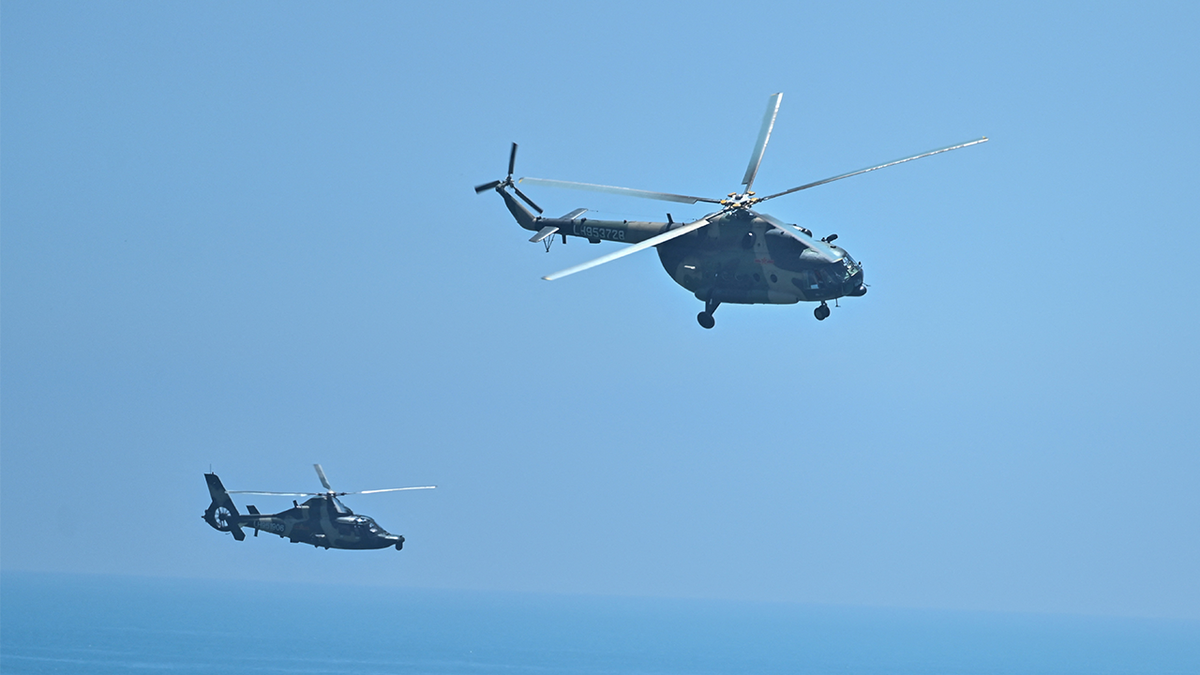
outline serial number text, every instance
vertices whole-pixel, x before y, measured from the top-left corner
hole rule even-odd
[[[613,228],[601,227],[583,224],[575,224],[573,234],[586,237],[622,241],[626,240],[626,234],[625,230]]]

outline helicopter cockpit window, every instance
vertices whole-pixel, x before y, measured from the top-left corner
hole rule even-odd
[[[847,254],[844,254],[844,262],[846,269],[848,278],[857,274],[861,271],[861,266],[851,257]]]

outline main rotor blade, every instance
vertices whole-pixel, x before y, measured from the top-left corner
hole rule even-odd
[[[517,151],[518,144],[513,141],[510,153],[510,157],[508,167],[508,176],[511,176],[513,174],[515,165],[515,158]]]
[[[986,136],[981,138],[966,142],[930,151],[878,165],[839,175],[800,186],[761,198],[759,202],[764,201],[835,181],[857,175],[896,165],[902,163],[961,148],[970,146],[988,141]]]
[[[424,486],[406,487],[382,489],[370,490],[351,492],[338,493],[342,495],[355,494],[367,494],[387,492],[400,491],[415,490],[436,489],[438,486],[433,485],[429,486]]]
[[[326,477],[326,476],[320,464],[315,464],[313,465],[316,471],[323,486],[328,490],[332,490],[332,488]]]
[[[799,241],[812,250],[828,262],[837,262],[843,257],[831,248],[828,243],[816,240],[798,231],[791,226],[770,215],[758,213],[758,216],[770,223],[787,235]]]
[[[475,186],[474,190],[475,190],[477,194],[490,190],[500,185],[504,181],[496,180],[491,182]]]
[[[519,183],[560,188],[586,190],[635,197],[692,204],[699,202],[705,202],[717,204],[721,203],[719,199],[715,199],[674,194],[611,186],[548,179],[532,178],[520,178]]]
[[[233,494],[268,495],[279,496],[315,496],[324,493],[300,492],[280,492],[258,491],[234,491],[230,490],[226,493]]]
[[[558,272],[542,277],[544,280],[551,281],[594,267],[660,244],[699,229],[711,223],[706,217],[701,219],[655,236],[612,253]]]
[[[758,137],[753,150],[747,170],[742,181],[746,192],[750,191],[760,164],[781,103],[782,93],[776,93],[770,97]]]

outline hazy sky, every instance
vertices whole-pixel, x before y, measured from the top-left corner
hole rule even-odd
[[[588,9],[559,3],[14,3],[0,10],[0,110],[2,569],[602,594],[759,599],[840,604],[1200,617],[1200,447],[1197,417],[1198,271],[1186,254],[1199,248],[1200,10],[1192,3],[990,3],[984,11],[957,3],[604,3]],[[838,239],[864,265],[870,294],[846,300],[819,324],[809,306],[721,306],[712,332],[696,326],[699,303],[647,252],[550,284],[539,277],[617,248],[616,244],[531,245],[494,194],[474,195],[472,185],[503,177],[510,141],[521,143],[516,173],[718,197],[739,186],[769,94],[785,96],[755,187],[761,194],[986,134],[991,142],[774,200],[764,211]],[[201,522],[210,465],[232,490],[317,490],[313,461],[344,491],[436,482],[438,491],[348,497],[347,504],[409,539],[403,552],[320,551],[266,536],[237,543]],[[588,206],[600,217],[660,220],[703,216],[704,208],[531,187],[527,192],[553,215]],[[287,498],[253,497],[262,511],[288,507]]]

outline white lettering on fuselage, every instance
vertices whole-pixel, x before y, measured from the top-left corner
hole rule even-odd
[[[254,528],[259,530],[278,534],[282,534],[286,527],[281,523],[269,521],[259,521],[253,524]]]
[[[621,229],[602,227],[576,223],[573,229],[573,234],[586,237],[623,241],[626,239],[626,232]]]

